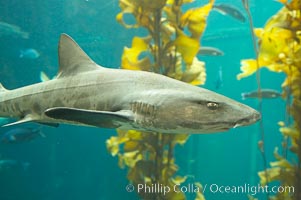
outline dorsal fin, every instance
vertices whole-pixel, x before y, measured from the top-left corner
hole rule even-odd
[[[100,66],[95,63],[79,46],[71,37],[66,34],[61,34],[60,40],[59,43],[59,71],[57,77],[58,78],[64,77],[71,76],[84,72],[100,69]]]
[[[0,82],[0,92],[4,92],[8,91]]]

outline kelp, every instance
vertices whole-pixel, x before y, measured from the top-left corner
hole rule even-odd
[[[282,84],[283,92],[283,97],[287,102],[287,108],[288,116],[286,121],[278,123],[280,127],[279,130],[283,136],[282,148],[284,153],[280,155],[276,146],[274,156],[277,161],[269,163],[271,167],[259,173],[260,181],[261,185],[266,185],[270,183],[279,183],[284,188],[290,186],[294,186],[294,192],[288,190],[269,197],[269,199],[282,200],[297,200],[301,199],[301,168],[300,164],[301,156],[301,143],[300,139],[301,129],[301,0],[295,0],[290,1],[286,0],[281,0],[283,7],[273,16],[269,19],[263,28],[254,29],[254,33],[258,40],[258,55],[257,59],[246,59],[241,61],[241,72],[237,77],[237,80],[251,75],[261,68],[266,68],[275,73],[283,73],[287,76]],[[285,150],[290,150],[292,155],[289,159]],[[289,119],[292,118],[293,122]]]
[[[140,70],[149,71],[162,74],[195,85],[203,85],[206,79],[205,63],[197,59],[197,54],[200,48],[200,39],[205,29],[207,17],[213,6],[214,0],[210,0],[207,4],[196,8],[189,9],[184,13],[181,8],[184,4],[192,3],[192,0],[119,0],[119,5],[122,11],[116,16],[116,20],[126,28],[143,28],[147,30],[148,35],[144,37],[134,36],[131,47],[124,47],[124,49],[121,61],[123,69]],[[128,167],[129,171],[127,177],[130,182],[137,188],[137,184],[145,184],[150,187],[153,184],[161,184],[172,188],[185,182],[188,176],[177,176],[178,167],[175,163],[174,151],[175,145],[184,145],[189,137],[188,133],[178,134],[166,134],[147,132],[133,131],[135,130],[124,131],[118,130],[118,135],[110,138],[106,142],[108,151],[114,156],[118,156],[118,163],[121,168]],[[144,192],[139,191],[138,195],[143,199],[186,199],[184,192],[169,192],[168,194]],[[200,200],[205,199],[201,190],[196,193],[196,199]],[[127,15],[134,16],[135,22],[129,21]],[[198,188],[202,188],[200,183],[194,183]]]

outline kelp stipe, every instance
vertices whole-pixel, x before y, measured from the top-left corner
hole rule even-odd
[[[259,68],[259,59],[258,61],[259,56],[259,52],[258,47],[256,42],[256,38],[254,32],[254,28],[252,16],[250,10],[249,4],[249,0],[242,0],[242,3],[245,10],[248,16],[249,25],[251,33],[252,39],[253,47],[255,54],[256,76],[257,88],[259,96],[258,97],[258,110],[262,116],[262,103],[261,88],[261,74]],[[262,117],[261,118],[259,122],[260,141],[258,141],[258,148],[261,154],[263,162],[264,172],[263,174],[268,181],[268,175],[267,170],[266,170],[268,166],[265,151],[265,134],[263,122],[263,117]],[[269,197],[269,193],[266,193],[267,197],[267,200]]]
[[[131,48],[125,47],[121,58],[122,68],[126,69],[150,71],[163,74],[170,77],[196,85],[204,84],[206,77],[205,64],[196,57],[200,47],[200,39],[205,29],[207,17],[213,6],[214,0],[210,0],[209,3],[201,7],[189,9],[184,14],[181,9],[183,4],[191,3],[193,0],[144,0],[140,1],[134,0],[119,0],[121,11],[116,17],[117,21],[127,28],[136,28],[143,27],[150,33],[145,37],[133,37]],[[120,168],[127,167],[129,168],[127,179],[136,187],[139,183],[149,186],[153,184],[161,184],[171,188],[186,181],[187,176],[177,176],[178,167],[175,163],[174,148],[177,144],[185,144],[189,136],[185,133],[181,134],[146,133],[132,130],[128,131],[122,131],[118,130],[118,135],[107,140],[107,150],[114,156],[118,156]],[[137,194],[143,199],[186,199],[185,195],[182,191],[177,193],[172,191],[166,194],[160,193],[140,192]],[[196,194],[196,199],[201,200],[205,199],[202,193],[202,187],[200,183],[194,183],[199,190]],[[126,22],[125,15],[129,14],[133,15],[136,21],[133,25]],[[191,35],[188,35],[182,30],[187,29]]]
[[[283,98],[286,100],[288,116],[285,117],[285,122],[279,122],[280,130],[283,136],[282,149],[283,149],[282,156],[278,152],[278,148],[275,147],[274,155],[277,161],[269,163],[271,167],[266,170],[259,173],[260,181],[261,185],[266,185],[273,182],[279,182],[284,191],[279,192],[274,196],[270,196],[269,199],[278,200],[297,200],[301,199],[301,167],[300,163],[301,157],[301,141],[300,137],[301,131],[301,42],[301,4],[300,0],[294,0],[290,1],[284,0],[278,0],[284,5],[282,9],[268,20],[264,28],[253,30],[259,41],[259,52],[257,61],[252,59],[242,60],[241,72],[237,78],[239,79],[250,75],[257,71],[256,62],[259,64],[259,68],[266,67],[271,71],[277,73],[282,72],[286,74],[286,78],[282,85],[283,91]],[[291,123],[290,116],[292,117],[294,123]],[[289,157],[288,154],[289,152],[293,155]]]

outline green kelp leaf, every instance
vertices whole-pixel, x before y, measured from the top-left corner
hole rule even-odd
[[[127,174],[127,179],[136,184],[138,184],[143,183],[144,179],[144,176],[142,172],[141,173],[141,169],[134,167],[133,168],[129,168],[128,175]]]
[[[135,1],[140,2],[139,4],[143,9],[144,10],[148,11],[153,12],[156,10],[161,9],[165,6],[167,0],[141,0],[137,1],[137,0]]]
[[[249,194],[246,196],[248,196],[248,200],[259,200],[253,196]]]
[[[185,195],[182,191],[181,193],[180,187],[174,184],[171,179],[168,179],[166,183],[165,181],[164,184],[168,186],[170,188],[170,192],[166,193],[166,199],[178,200],[182,200],[186,199]]]
[[[169,163],[171,164],[166,165],[168,164],[165,164],[162,170],[161,177],[162,175],[162,179],[163,177],[165,181],[166,180],[173,176],[177,171],[178,169],[177,165],[173,163]]]
[[[196,182],[195,181],[194,185],[199,188],[198,193],[197,191],[195,200],[205,200],[205,198],[203,194],[203,186],[200,184],[202,183]]]
[[[142,176],[148,177],[152,177],[154,174],[153,173],[155,169],[154,164],[154,162],[150,160],[141,160],[136,163],[136,169],[137,169],[144,175]]]
[[[151,179],[151,177],[144,176],[144,183],[149,184],[150,184],[154,181]]]
[[[175,184],[179,184],[179,185],[183,183],[187,180],[187,176],[182,176],[184,177],[180,176],[175,176],[177,177],[171,178],[171,181]]]
[[[274,152],[273,151],[274,157],[278,160],[282,160],[283,158],[278,152],[278,147],[275,147]]]
[[[186,198],[185,194],[179,190],[181,192],[174,192],[173,189],[174,186],[173,186],[169,188],[173,188],[171,190],[171,192],[170,192],[165,195],[166,199],[179,200],[185,200]]]

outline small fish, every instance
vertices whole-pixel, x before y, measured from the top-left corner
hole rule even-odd
[[[201,46],[198,52],[199,55],[210,56],[223,56],[224,54],[224,52],[217,48],[213,47],[209,47],[203,46],[202,48]]]
[[[281,93],[275,90],[269,89],[261,89],[261,91],[259,94],[258,90],[257,90],[250,92],[242,93],[241,95],[243,100],[247,98],[260,98],[258,97],[265,98],[277,98],[281,96]]]
[[[220,89],[223,85],[223,75],[222,68],[221,65],[218,71],[217,77],[215,83],[215,89]]]
[[[242,13],[239,9],[231,5],[225,4],[216,4],[218,5],[214,5],[213,8],[217,11],[224,15],[228,15],[241,22],[245,22],[246,20],[245,16]]]
[[[34,49],[30,48],[29,49],[21,50],[20,53],[19,57],[21,58],[32,59],[37,59],[40,55],[38,51]]]
[[[1,22],[0,20],[0,37],[3,36],[11,36],[20,37],[26,39],[30,38],[29,37],[29,33],[27,32],[22,31],[21,28],[15,25],[4,22]]]
[[[1,143],[9,143],[11,144],[16,143],[20,143],[29,141],[39,136],[45,137],[45,135],[39,130],[41,129],[23,128],[16,128],[4,133],[4,134],[0,140]]]
[[[9,169],[13,169],[17,167],[21,166],[24,171],[26,171],[30,165],[30,163],[28,162],[22,162],[15,160],[0,160],[0,171]]]

